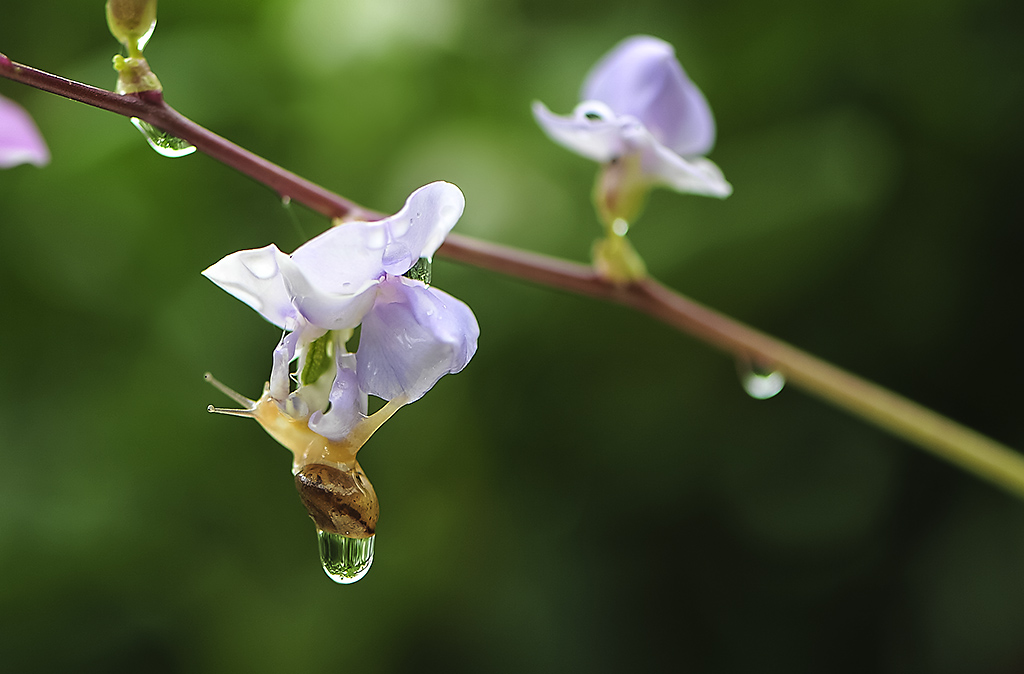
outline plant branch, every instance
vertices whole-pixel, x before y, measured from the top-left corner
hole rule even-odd
[[[293,199],[328,217],[351,219],[380,219],[383,214],[364,208],[245,149],[191,121],[166,104],[159,92],[146,92],[122,95],[70,80],[14,62],[0,54],[0,76],[52,93],[128,117],[137,117],[170,134],[188,141],[204,153],[273,189],[282,197]]]
[[[689,299],[651,279],[622,286],[608,282],[586,266],[451,233],[438,252],[448,258],[540,284],[628,306],[706,342],[744,361],[767,365],[781,372],[792,384],[937,455],[1024,499],[1024,457],[1011,449],[919,405]],[[125,116],[136,117],[189,142],[208,155],[266,185],[277,192],[331,218],[374,220],[384,215],[367,209],[288,171],[198,125],[171,108],[158,93],[120,95],[18,64],[0,54],[0,76],[52,93]]]

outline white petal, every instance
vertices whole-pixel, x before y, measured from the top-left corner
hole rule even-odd
[[[20,106],[12,101],[0,96],[0,168],[7,168],[24,163],[31,163],[41,167],[50,161],[49,151],[35,124],[27,112]]]
[[[641,165],[645,178],[652,183],[666,186],[678,191],[725,198],[732,193],[732,188],[714,163],[702,157],[684,158],[662,144],[641,124],[631,116],[618,116],[599,101],[585,101],[576,107],[572,117],[554,115],[541,103],[535,102],[533,108],[536,119],[552,139],[566,147],[588,158],[604,163],[631,153],[639,153],[642,159]]]
[[[317,327],[326,330],[352,329],[356,327],[373,305],[378,278],[365,279],[352,293],[340,292],[332,292],[314,284],[295,261],[285,256],[280,262],[286,290],[292,304],[304,320]]]
[[[420,257],[431,257],[464,212],[465,200],[459,188],[449,183],[438,181],[420,188],[411,194],[402,209],[393,216],[374,222],[347,222],[332,228],[300,247],[291,256],[309,282],[322,292],[352,294],[365,287],[368,281],[380,278],[385,272],[400,275],[412,267]]]
[[[389,400],[403,394],[408,396],[410,402],[419,398],[444,374],[458,372],[469,362],[476,350],[479,331],[477,321],[468,306],[446,293],[403,277],[391,277],[381,285],[376,304],[364,319],[357,356],[360,387],[368,393]]]
[[[398,213],[383,220],[371,222],[350,222],[338,225],[301,246],[287,259],[280,262],[287,292],[304,319],[324,329],[346,329],[355,327],[372,305],[375,285],[388,273],[398,275],[407,271],[422,257],[431,257],[463,213],[465,202],[461,191],[451,183],[435,182],[416,190]]]
[[[462,215],[465,207],[465,197],[457,186],[443,181],[438,181],[420,188],[412,193],[401,210],[397,214],[379,222],[388,230],[388,244],[384,254],[384,267],[389,274],[400,275],[406,272],[422,257],[431,258]]]
[[[384,275],[382,259],[388,241],[385,222],[357,222],[344,223],[333,227],[302,245],[290,256],[295,266],[310,284],[316,287],[319,292],[329,294],[354,295],[366,289],[368,283],[374,282]]]
[[[652,182],[663,185],[681,192],[724,198],[732,194],[732,185],[727,182],[718,166],[710,160],[703,157],[684,158],[650,138],[647,146],[643,149],[642,160],[643,171]]]
[[[664,145],[682,156],[707,154],[715,142],[715,124],[710,108],[704,96],[686,75],[675,55],[674,48],[665,41],[649,36],[641,35],[628,38],[620,43],[599,61],[589,73],[583,86],[581,99],[602,101],[619,116],[633,116]]]
[[[623,134],[624,127],[629,126],[631,121],[617,118],[607,119],[587,116],[595,107],[586,102],[579,105],[571,116],[562,116],[554,114],[541,102],[535,101],[532,106],[532,111],[537,122],[551,139],[578,154],[594,161],[605,163],[626,153],[629,149]]]
[[[272,244],[263,248],[239,251],[227,256],[201,273],[229,293],[252,307],[272,323],[283,328],[294,329],[300,315],[293,306],[280,269],[280,263],[288,258]]]

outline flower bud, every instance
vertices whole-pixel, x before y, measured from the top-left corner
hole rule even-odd
[[[106,4],[106,14],[109,27],[113,36],[129,50],[129,56],[138,57],[155,29],[157,0],[108,0]]]

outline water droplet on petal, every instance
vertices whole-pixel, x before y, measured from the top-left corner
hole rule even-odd
[[[420,281],[429,286],[431,282],[432,272],[432,263],[430,259],[422,256],[410,269],[402,275],[408,278]],[[430,315],[430,310],[427,314]]]
[[[269,279],[277,275],[279,271],[277,262],[272,256],[261,253],[257,254],[243,255],[240,259],[246,268],[255,278],[263,280]]]
[[[351,538],[318,530],[318,539],[320,556],[323,568],[331,579],[340,584],[351,584],[361,579],[368,572],[373,560],[375,535],[367,538]]]
[[[778,371],[741,363],[739,367],[741,382],[746,393],[753,398],[760,400],[765,400],[773,397],[783,390],[786,382],[784,375]]]
[[[196,147],[183,139],[171,135],[136,117],[132,117],[131,121],[145,137],[152,148],[160,155],[173,158],[186,156],[196,151]]]
[[[612,224],[612,230],[616,235],[621,236],[625,236],[628,231],[629,227],[628,223],[625,219],[621,218],[616,218]]]
[[[574,116],[578,119],[585,119],[589,121],[596,122],[615,119],[616,116],[609,106],[599,101],[591,101],[580,102],[574,110]]]
[[[440,209],[439,220],[446,221],[456,218],[458,213],[458,207],[452,204],[446,204]]]
[[[414,263],[413,255],[407,246],[400,242],[392,242],[386,246],[383,254],[382,261],[384,269],[389,273],[396,274],[400,274],[412,267]]]

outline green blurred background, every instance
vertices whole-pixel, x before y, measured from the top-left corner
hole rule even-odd
[[[289,251],[305,238],[271,192],[202,155],[164,159],[121,117],[0,80],[0,92],[30,109],[51,145],[53,163],[0,172],[0,669],[6,672],[611,672],[1024,672],[1024,503],[793,389],[762,403],[743,394],[733,361],[704,345],[633,312],[439,260],[434,283],[472,305],[483,331],[472,365],[390,420],[360,455],[383,506],[373,570],[354,587],[335,586],[319,568],[313,529],[294,491],[288,454],[251,422],[205,414],[206,404],[227,402],[201,379],[207,369],[243,393],[259,393],[279,332],[198,274],[227,252],[274,243]],[[589,65],[626,35],[648,32],[670,41],[716,112],[720,139],[712,155],[736,190],[726,202],[659,192],[631,236],[656,277],[698,299],[1017,447],[1024,447],[1021,296],[1024,25],[1017,0],[861,0],[851,3],[737,0],[231,0],[165,2],[147,54],[171,104],[217,132],[358,202],[393,213],[414,188],[439,178],[457,183],[468,197],[460,232],[582,261],[598,231],[588,197],[596,166],[550,143],[531,120],[531,99],[568,113]],[[102,1],[6,4],[0,15],[0,50],[13,59],[99,86],[115,83]],[[298,226],[309,236],[327,226],[321,217],[297,207]]]

